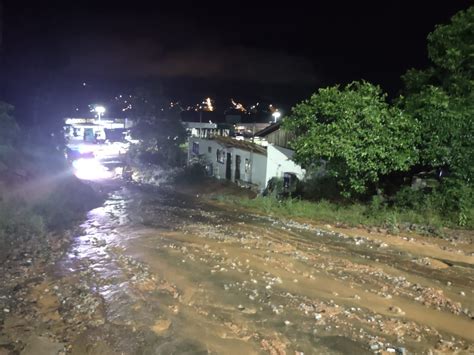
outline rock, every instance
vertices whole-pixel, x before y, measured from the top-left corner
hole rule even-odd
[[[374,351],[379,350],[380,348],[379,344],[378,343],[374,343],[370,345],[370,349]]]
[[[460,294],[461,296],[465,296],[466,295],[464,291],[461,291]]]
[[[171,325],[171,322],[172,321],[164,319],[166,320],[158,320],[151,328],[153,332],[159,335],[168,330]]]
[[[46,337],[36,336],[32,335],[26,341],[26,347],[21,351],[20,355],[54,355],[58,354],[64,350],[64,343],[58,343]]]
[[[400,307],[394,306],[390,306],[389,308],[389,312],[390,311],[396,314],[400,315],[404,315],[405,313]]]
[[[286,321],[285,319],[284,324],[287,326],[291,325],[291,322],[287,320]]]
[[[315,315],[314,315],[316,320],[318,320],[322,319],[322,315],[319,313],[315,313]]]

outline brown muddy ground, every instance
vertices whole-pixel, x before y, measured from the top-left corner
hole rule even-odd
[[[35,277],[18,275],[8,294],[0,294],[3,311],[0,338],[0,353],[45,354],[60,353],[89,354],[266,354],[463,353],[474,353],[474,250],[471,234],[448,240],[410,235],[393,236],[354,229],[341,229],[299,221],[282,220],[220,205],[199,196],[164,190],[122,186],[111,194],[103,206],[90,212],[68,251],[56,262],[42,265]]]

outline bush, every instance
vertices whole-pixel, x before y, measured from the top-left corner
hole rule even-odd
[[[415,190],[409,186],[405,186],[400,189],[395,195],[393,199],[393,204],[399,208],[405,208],[419,210],[421,206],[423,206],[426,201],[426,193],[422,190]]]
[[[201,182],[207,177],[207,173],[206,166],[200,162],[196,162],[187,166],[181,170],[181,172],[176,175],[174,179],[174,183],[182,183],[193,184]]]
[[[44,235],[45,231],[45,225],[43,217],[35,213],[22,202],[11,200],[13,201],[0,201],[0,242],[2,243],[2,247],[13,242],[23,242],[28,240],[33,237],[40,237]]]
[[[33,208],[35,212],[43,217],[46,226],[51,229],[61,229],[69,227],[71,223],[75,221],[82,213],[95,207],[99,204],[100,200],[99,196],[95,193],[91,187],[83,183],[72,176],[61,181],[55,189],[51,192],[47,198],[36,204]]]
[[[418,232],[439,235],[441,227],[458,227],[458,215],[451,214],[432,208],[423,208],[431,203],[429,199],[421,203],[419,210],[412,208],[390,205],[381,195],[374,196],[370,203],[338,203],[322,200],[316,202],[292,198],[280,200],[274,195],[264,197],[260,196],[254,199],[229,197],[222,197],[218,200],[225,201],[269,215],[316,220],[320,222],[331,223],[340,223],[350,226],[377,226],[388,230],[393,233],[397,233],[401,230],[413,230]],[[464,227],[470,228],[474,227],[472,222],[474,217],[473,208],[467,210]],[[401,196],[408,193],[404,191]],[[405,200],[405,205],[410,204]]]
[[[336,179],[327,175],[322,176],[316,176],[312,178],[305,180],[302,187],[303,197],[310,200],[326,200],[335,201],[341,199],[340,190],[337,184]]]

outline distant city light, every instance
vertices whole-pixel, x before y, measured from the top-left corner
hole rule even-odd
[[[205,105],[204,107],[200,106],[199,107],[200,109],[204,109],[206,111],[214,111],[214,107],[213,107],[211,98],[207,97],[205,101],[204,101],[201,103]]]
[[[232,98],[231,101],[235,109],[240,111],[245,112],[247,111],[244,106],[241,103],[235,102]]]

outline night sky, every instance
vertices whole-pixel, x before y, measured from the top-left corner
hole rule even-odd
[[[27,2],[19,1],[3,1],[3,38],[0,49],[0,99],[14,103],[20,115],[28,116],[36,101],[56,101],[57,112],[47,113],[53,115],[72,115],[73,109],[86,103],[103,102],[144,82],[160,85],[168,98],[190,104],[209,96],[216,100],[217,107],[224,108],[231,96],[247,104],[262,100],[288,106],[300,101],[322,86],[365,79],[379,84],[393,96],[400,87],[400,76],[410,67],[427,67],[426,37],[436,24],[447,22],[452,15],[470,5],[472,1],[452,0],[426,1],[381,1],[375,2],[339,1],[302,2],[240,2],[222,1],[218,3],[200,1],[192,2],[93,1]]]

